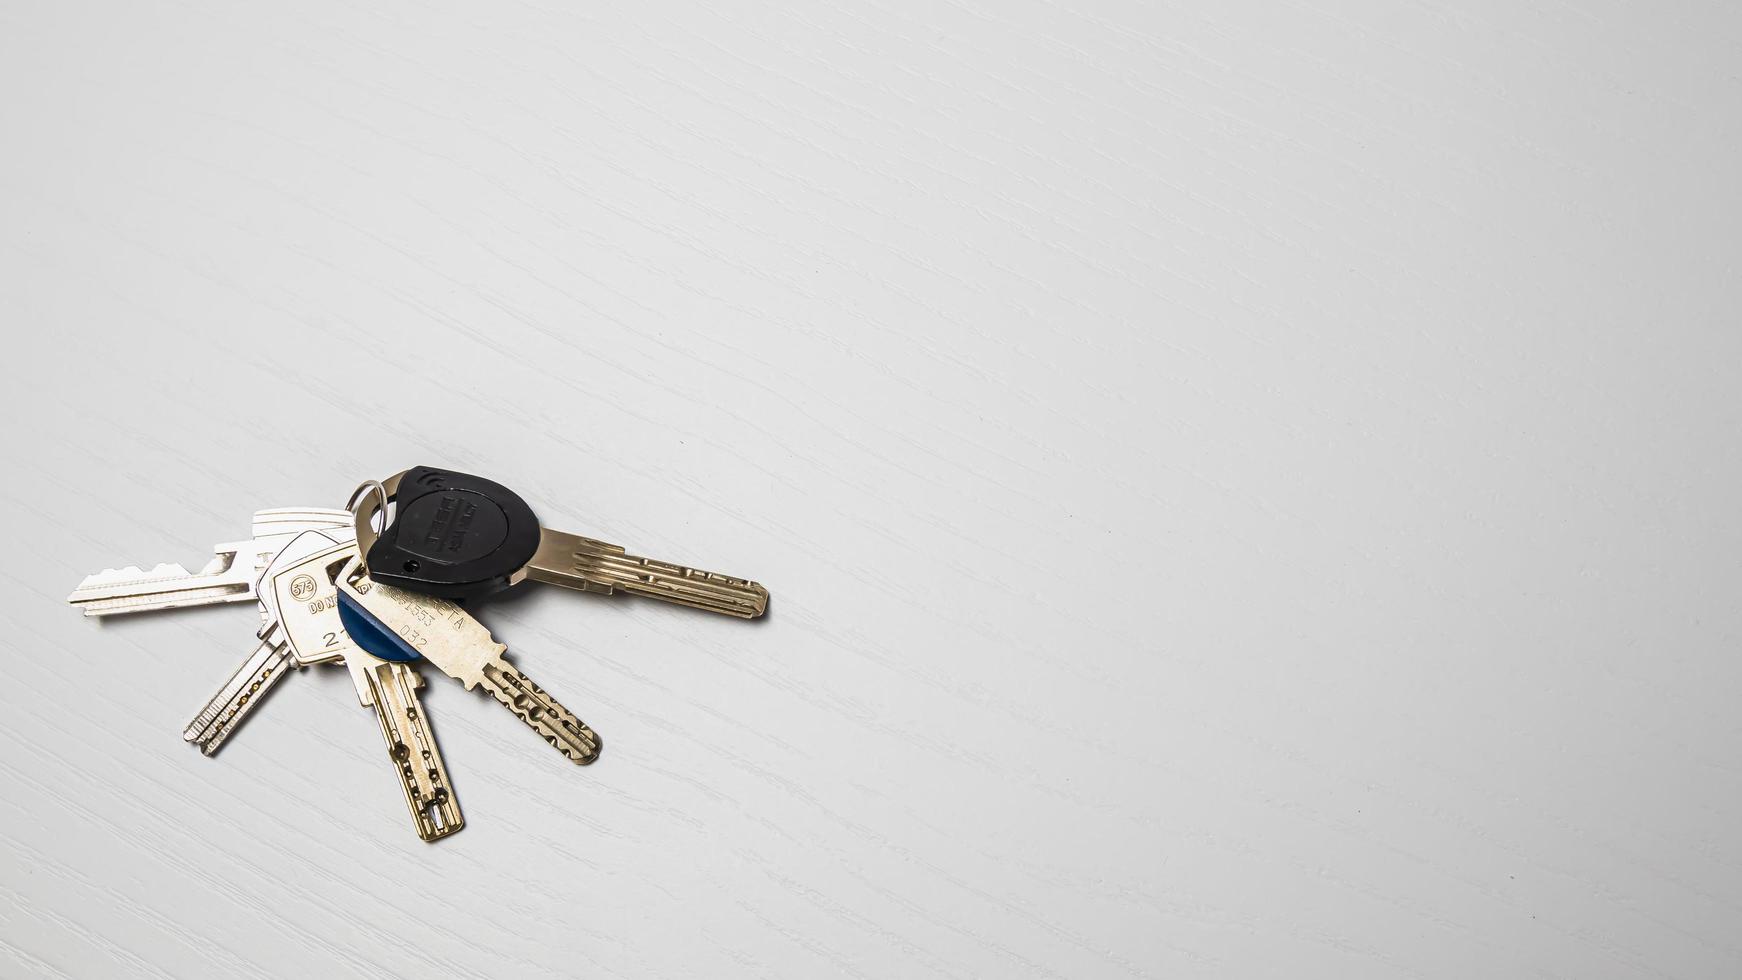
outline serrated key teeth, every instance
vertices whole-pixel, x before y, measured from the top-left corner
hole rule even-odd
[[[87,578],[68,598],[69,603],[82,607],[88,616],[138,612],[253,599],[253,562],[237,560],[253,547],[252,541],[214,545],[214,558],[200,573],[189,573],[181,564],[159,564],[147,572],[134,566],[121,569],[110,569]]]
[[[578,765],[588,765],[599,757],[601,745],[597,734],[573,713],[500,656],[481,670],[476,678],[489,694],[570,761]]]
[[[190,573],[178,563],[156,565],[148,572],[136,566],[128,566],[117,569],[107,569],[89,576],[82,580],[72,596],[77,596],[80,592],[101,587],[149,583],[170,579],[191,577]]]

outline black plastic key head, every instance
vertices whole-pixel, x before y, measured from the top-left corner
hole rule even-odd
[[[540,523],[528,505],[516,494],[500,484],[475,476],[427,467],[415,467],[402,474],[395,494],[396,514],[365,556],[373,580],[424,594],[453,599],[478,597],[505,589],[537,551],[541,535]]]

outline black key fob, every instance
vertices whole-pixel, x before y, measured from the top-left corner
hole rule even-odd
[[[365,556],[372,580],[428,595],[452,599],[475,598],[506,589],[537,552],[542,530],[532,510],[518,495],[502,485],[480,477],[422,466],[403,472],[395,494],[396,514]]]

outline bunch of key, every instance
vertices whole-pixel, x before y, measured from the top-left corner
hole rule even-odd
[[[68,599],[91,617],[233,602],[256,602],[261,618],[252,652],[187,726],[183,737],[211,756],[290,671],[320,664],[343,664],[363,706],[372,708],[417,831],[422,840],[433,841],[460,831],[465,822],[419,696],[426,664],[473,690],[480,687],[575,765],[590,765],[601,753],[597,733],[505,659],[506,648],[458,602],[478,600],[528,579],[599,594],[626,592],[747,619],[764,614],[769,593],[755,582],[627,554],[619,545],[542,528],[530,507],[510,489],[481,477],[420,466],[359,487],[348,509],[287,508],[256,511],[250,540],[215,545],[212,562],[195,574],[177,565],[109,570],[87,577]]]

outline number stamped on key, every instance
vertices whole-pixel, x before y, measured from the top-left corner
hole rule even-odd
[[[338,612],[339,603],[338,592],[332,584],[333,576],[347,559],[338,558],[317,571],[330,584],[324,594],[318,586],[318,580],[309,574],[298,574],[285,583],[282,577],[275,577],[272,591],[278,599],[280,615],[299,617],[298,633],[312,649],[299,649],[299,663],[307,664],[332,658],[350,644],[350,638],[339,623]],[[314,647],[313,637],[319,637],[319,645]]]
[[[428,650],[430,639],[419,627],[433,631],[445,624],[451,632],[460,632],[470,619],[458,606],[445,600],[413,595],[402,590],[390,589],[381,594],[399,606],[414,622],[400,621],[395,624],[398,634],[419,651]],[[366,580],[356,582],[356,591],[361,594],[368,594],[372,583]]]

